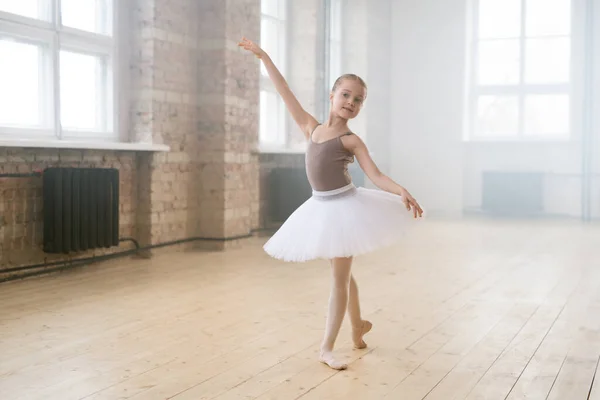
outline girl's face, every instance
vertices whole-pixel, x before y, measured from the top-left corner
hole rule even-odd
[[[357,80],[349,79],[344,79],[338,86],[335,91],[330,94],[331,106],[331,112],[336,114],[341,118],[349,120],[356,117],[361,109],[366,97],[366,90]]]

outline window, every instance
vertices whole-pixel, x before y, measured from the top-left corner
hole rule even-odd
[[[259,124],[260,128],[259,139],[261,144],[281,147],[287,145],[287,115],[283,101],[279,95],[261,62],[260,105],[260,117]],[[286,75],[287,19],[287,0],[261,0],[261,46],[269,55],[282,74]]]
[[[474,14],[469,100],[469,137],[476,139],[536,139],[568,137],[571,129],[571,0],[474,0],[475,6]]]
[[[0,88],[0,137],[55,140],[117,141],[117,132],[114,125],[114,80],[116,45],[114,26],[113,0],[0,0]]]
[[[328,59],[328,66],[327,93],[328,95],[336,79],[341,75],[342,51],[342,0],[329,0],[329,25],[328,46],[329,50]]]
[[[325,0],[323,3],[323,12],[324,16],[322,24],[319,29],[323,30],[319,36],[320,44],[319,51],[323,50],[322,73],[320,73],[317,88],[319,103],[318,114],[319,120],[327,120],[330,107],[330,96],[331,90],[335,81],[342,73],[342,0]]]

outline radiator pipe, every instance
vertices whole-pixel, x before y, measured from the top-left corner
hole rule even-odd
[[[54,268],[47,268],[38,271],[1,278],[0,283],[61,271],[115,258],[136,254],[142,251],[171,246],[186,243],[198,241],[211,241],[224,242],[249,238],[257,232],[269,230],[270,229],[256,229],[247,234],[243,235],[222,238],[212,237],[193,237],[187,238],[144,246],[140,246],[137,240],[133,238],[127,237],[120,239],[120,241],[131,241],[135,244],[135,249],[118,252],[97,256],[67,260],[23,266],[0,270],[0,274],[38,269],[46,267],[56,267]]]
[[[36,177],[40,177],[42,176],[42,172],[32,172],[30,173],[2,173],[0,174],[0,178],[17,178]]]
[[[5,274],[3,273],[17,272],[27,270],[38,269],[40,268],[57,266],[65,264],[74,264],[80,262],[90,261],[104,256],[108,256],[109,254],[105,255],[74,259],[70,260],[63,260],[36,264],[16,267],[0,270],[0,273]],[[123,238],[118,241],[122,242],[127,241],[132,241],[136,248],[133,250],[129,250],[121,252],[115,253],[118,254],[125,253],[130,251],[134,251],[136,252],[140,251],[140,246],[137,240],[130,238]]]

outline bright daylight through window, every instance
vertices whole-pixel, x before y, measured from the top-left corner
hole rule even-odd
[[[259,139],[261,144],[282,147],[287,144],[286,113],[285,106],[268,75],[264,66],[261,62],[260,101]],[[261,46],[269,55],[282,74],[286,75],[287,27],[287,0],[261,0]]]
[[[571,6],[571,0],[475,0],[472,42],[471,52],[472,56],[469,97],[470,119],[470,139],[539,139],[568,137],[571,129]]]
[[[118,141],[117,130],[114,125],[115,113],[114,89],[116,53],[115,20],[112,0],[0,0],[0,106],[0,138],[22,139]]]

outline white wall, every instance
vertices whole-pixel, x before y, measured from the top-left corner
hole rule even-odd
[[[368,46],[368,52],[366,57],[368,72],[368,97],[365,110],[368,114],[368,118],[366,122],[367,142],[373,158],[381,170],[388,175],[391,171],[390,158],[391,122],[390,86],[391,72],[391,53],[392,45],[390,39],[392,31],[391,4],[394,0],[379,0],[370,2],[366,16],[369,29],[367,34]]]
[[[411,192],[430,214],[459,215],[463,207],[463,171],[462,120],[461,96],[463,84],[465,25],[465,8],[463,0],[422,0],[416,1],[398,0],[392,2],[392,14],[391,101],[390,153],[391,175]]]
[[[545,171],[544,211],[549,214],[579,216],[581,212],[581,172],[582,146],[577,125],[573,139],[569,142],[537,143],[469,143],[463,141],[463,100],[465,76],[467,9],[466,0],[421,0],[417,1],[397,0],[392,3],[392,32],[391,115],[392,132],[390,151],[392,177],[405,184],[432,214],[460,215],[464,210],[481,208],[481,177],[483,171]],[[595,187],[595,212],[600,217],[600,181]],[[596,109],[600,110],[600,82],[596,73]],[[596,5],[596,28],[600,23],[600,0],[596,0]],[[600,43],[600,30],[596,29],[596,44]],[[596,61],[596,70],[600,72],[600,62]],[[600,160],[596,165],[596,171],[600,172]],[[596,131],[600,137],[600,130],[597,122]],[[595,56],[599,59],[600,50]],[[600,140],[597,144],[600,153]]]
[[[593,91],[594,95],[593,102],[594,115],[593,126],[595,134],[594,141],[590,144],[597,151],[593,161],[593,171],[594,175],[592,193],[592,218],[600,218],[600,0],[594,0],[593,9],[593,24],[594,28],[593,37],[593,45],[595,49],[599,49],[591,56],[594,72],[593,77]]]
[[[390,61],[391,57],[391,3],[395,0],[379,0],[375,1],[361,0],[345,0],[343,4],[343,16],[342,73],[353,73],[362,77],[367,84],[368,88],[367,98],[363,109],[357,118],[349,122],[349,127],[365,141],[374,160],[383,172],[389,174],[391,170],[389,149],[390,145],[390,102],[389,98],[391,69]],[[369,180],[365,178],[365,186],[374,187]],[[357,163],[350,168],[358,169]]]
[[[345,0],[342,4],[342,53],[341,74],[351,73],[359,75],[369,85],[368,59],[367,54],[369,48],[368,39],[368,33],[370,28],[367,23],[368,7],[369,9],[368,0]],[[369,109],[368,105],[359,115],[349,123],[350,128],[363,139],[368,141],[367,122],[369,118]]]

